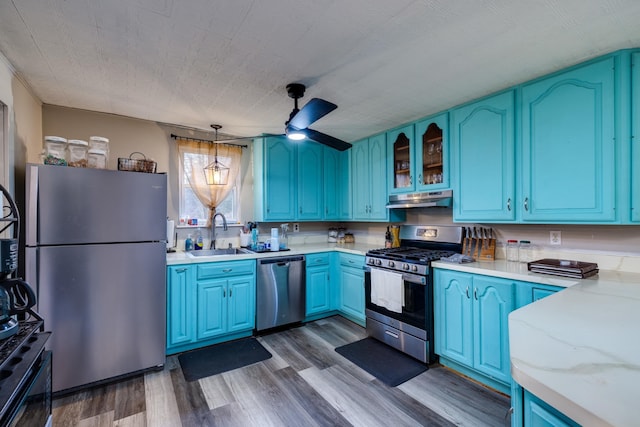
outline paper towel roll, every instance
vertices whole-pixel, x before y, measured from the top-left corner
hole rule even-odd
[[[167,249],[173,248],[175,245],[175,221],[173,220],[167,220],[167,243],[166,245]]]

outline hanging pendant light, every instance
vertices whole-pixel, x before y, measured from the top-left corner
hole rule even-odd
[[[218,154],[217,131],[223,126],[214,124],[210,126],[215,129],[215,138],[214,142],[215,146],[215,153],[214,162],[206,166],[204,170],[206,181],[208,185],[226,185],[228,181],[229,173],[230,169],[220,162],[218,160]]]

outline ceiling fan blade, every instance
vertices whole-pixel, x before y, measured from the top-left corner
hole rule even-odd
[[[313,98],[298,111],[288,123],[288,125],[298,129],[304,129],[330,112],[336,109],[337,105],[325,100],[318,98]]]
[[[241,137],[222,139],[217,139],[215,142],[221,143],[224,142],[241,141],[246,140],[252,140],[257,138],[270,137],[275,137],[286,136],[283,134],[275,134],[263,133],[263,134],[251,136]]]
[[[352,144],[346,142],[339,139],[323,133],[310,129],[306,129],[307,138],[314,141],[319,143],[330,147],[335,149],[339,151],[344,151],[352,147]]]

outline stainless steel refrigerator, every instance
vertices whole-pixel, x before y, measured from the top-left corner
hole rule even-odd
[[[36,289],[38,311],[44,319],[46,329],[53,332],[48,345],[53,352],[53,392],[65,390],[163,365],[165,360],[166,314],[166,229],[167,175],[29,164],[26,175],[26,211],[25,278]]]

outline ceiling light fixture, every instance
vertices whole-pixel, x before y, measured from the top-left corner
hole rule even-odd
[[[285,133],[287,137],[288,138],[292,140],[298,141],[301,140],[306,139],[307,136],[304,130],[300,130],[292,128],[291,129],[288,125],[285,129]]]
[[[229,173],[230,169],[220,162],[218,160],[218,151],[217,134],[218,130],[223,127],[220,125],[214,124],[210,126],[215,130],[215,137],[214,141],[215,147],[215,153],[214,162],[205,167],[204,170],[206,181],[208,185],[226,185],[228,181]]]

